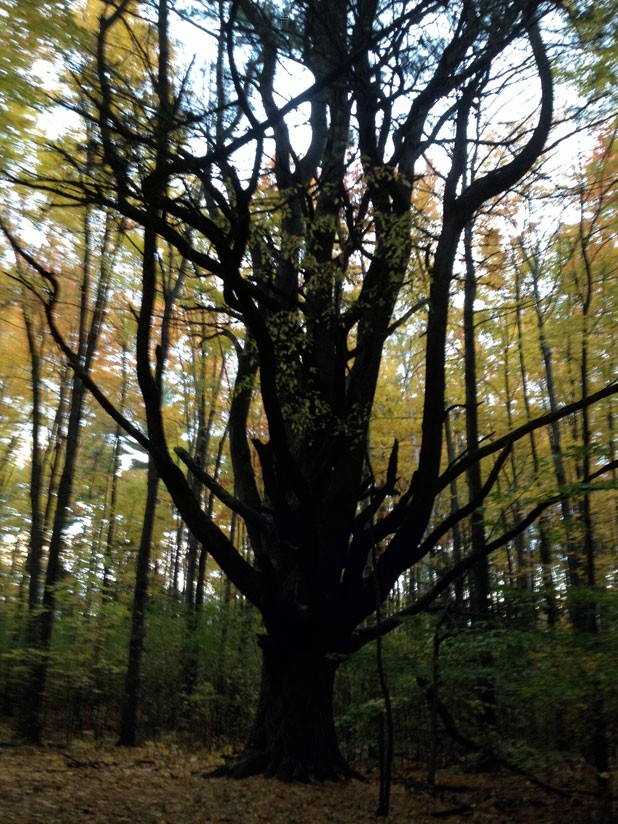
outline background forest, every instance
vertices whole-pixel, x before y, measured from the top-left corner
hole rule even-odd
[[[498,468],[489,456],[456,476],[437,494],[426,533],[439,535],[427,553],[401,575],[377,609],[380,622],[416,603],[472,552],[480,562],[450,580],[440,595],[341,664],[335,685],[335,721],[341,749],[361,769],[383,758],[385,736],[394,729],[395,767],[422,763],[433,775],[439,766],[497,760],[533,772],[561,763],[594,765],[602,792],[608,794],[618,735],[618,525],[615,382],[618,281],[618,147],[614,74],[617,58],[612,4],[572,4],[569,36],[548,18],[556,92],[553,130],[541,160],[507,192],[482,204],[463,229],[452,280],[445,353],[446,392],[442,468],[515,430],[524,432]],[[148,426],[135,364],[149,232],[124,213],[75,196],[75,180],[93,180],[103,167],[96,138],[95,79],[89,74],[99,17],[124,4],[84,2],[81,27],[67,26],[73,4],[1,1],[0,99],[5,113],[0,135],[3,236],[0,245],[0,711],[15,734],[29,740],[117,739],[126,744],[157,738],[229,752],[243,748],[260,690],[260,612],[214,561],[209,545],[191,534],[144,448],[104,411],[85,386],[84,374],[103,387],[127,421],[145,432]],[[255,563],[250,531],[240,506],[230,504],[236,478],[230,446],[230,410],[253,378],[242,374],[249,345],[241,311],[227,311],[227,286],[199,274],[195,258],[183,256],[180,243],[160,236],[154,258],[159,286],[150,319],[159,339],[152,353],[167,441],[198,502],[249,565]],[[382,518],[394,509],[419,461],[427,386],[425,351],[433,243],[440,233],[443,156],[456,150],[438,137],[424,152],[412,197],[410,261],[384,345],[365,446],[366,510]],[[126,122],[145,129],[150,84],[160,84],[160,3],[135,3],[110,64],[126,84]],[[170,45],[178,100],[196,80],[185,64],[189,21],[199,19],[200,32],[230,17],[232,5],[247,13],[242,69],[251,79],[251,6],[296,24],[304,4],[221,4],[193,13],[187,4],[169,4],[186,46]],[[263,243],[251,246],[252,267],[286,249],[280,135],[264,147],[265,162],[252,200]],[[198,80],[211,99],[209,132],[232,141],[241,118],[213,120],[244,83],[221,69],[227,54],[212,41]],[[485,112],[470,110],[470,145],[466,175],[473,177],[486,161]],[[254,400],[245,417],[255,463],[270,426],[261,399]],[[80,361],[77,375],[48,329],[54,271],[62,285],[53,302],[53,321]],[[360,154],[350,156],[344,177],[361,202],[366,169]],[[351,301],[361,290],[365,259],[349,257],[347,293]],[[299,397],[297,417],[315,415],[310,395]],[[516,58],[498,76],[508,97]],[[278,344],[297,332],[280,321]],[[212,191],[231,193],[224,174]],[[551,420],[551,414],[572,404],[575,412]],[[526,429],[527,423],[547,414],[547,425]],[[481,494],[482,504],[454,517]],[[508,140],[491,149],[507,153]]]

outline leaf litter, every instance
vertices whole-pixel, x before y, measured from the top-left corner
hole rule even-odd
[[[132,749],[76,745],[69,747],[4,747],[0,749],[0,824],[109,824],[254,824],[375,824],[378,795],[378,781],[315,784],[287,784],[259,777],[236,781],[205,776],[222,761],[215,754],[154,744]],[[431,793],[422,773],[411,773],[392,785],[389,824],[427,824],[440,821],[485,824],[492,822],[527,824],[586,824],[597,819],[598,813],[591,776],[581,773],[556,776],[572,793],[566,798],[547,792],[518,776],[502,772],[471,774],[439,773],[437,786]]]

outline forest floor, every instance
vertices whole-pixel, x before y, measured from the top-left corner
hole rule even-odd
[[[130,750],[76,743],[68,747],[0,746],[0,824],[109,824],[282,824],[364,824],[386,819],[376,819],[378,788],[377,781],[297,785],[257,777],[240,781],[204,777],[220,762],[211,754],[154,744]],[[412,773],[392,786],[390,824],[426,824],[437,821],[482,823],[495,822],[526,824],[590,824],[598,819],[593,784],[583,769],[565,773],[561,770],[546,778],[570,790],[568,798],[544,790],[522,777],[503,772],[473,774],[439,773],[437,788],[432,794],[426,784],[425,775]]]

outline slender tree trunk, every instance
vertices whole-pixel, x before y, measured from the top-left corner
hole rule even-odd
[[[473,224],[469,221],[464,230],[464,244],[466,271],[464,297],[464,341],[465,347],[464,370],[466,421],[466,449],[473,451],[479,447],[478,406],[475,319],[474,305],[476,297],[477,285],[475,266],[473,258]],[[473,620],[482,620],[489,610],[491,601],[489,575],[489,560],[487,556],[478,561],[471,571],[470,590]],[[482,509],[478,508],[472,515],[470,521],[472,553],[482,552],[485,546],[485,534]],[[475,462],[466,473],[470,500],[480,496],[482,486],[481,469],[480,463]]]
[[[68,419],[62,467],[58,484],[49,546],[46,573],[40,611],[30,614],[26,631],[26,643],[31,660],[25,686],[20,695],[17,730],[19,736],[33,742],[40,742],[43,730],[43,703],[56,605],[56,589],[62,573],[61,557],[64,546],[67,519],[71,504],[81,432],[85,388],[77,373],[73,373],[68,408]],[[93,285],[93,222],[90,210],[86,208],[83,214],[83,237],[82,276],[80,286],[76,355],[86,374],[90,369],[95,352],[107,304],[110,267],[108,258],[110,233],[108,222],[103,238],[96,289]],[[52,472],[46,516],[52,511],[53,474]],[[88,169],[93,159],[89,156],[87,163]]]
[[[46,573],[40,610],[30,614],[26,631],[26,644],[31,658],[27,682],[21,692],[17,725],[17,732],[20,737],[34,743],[40,742],[43,730],[43,703],[56,604],[56,588],[62,573],[61,557],[68,514],[73,494],[73,488],[81,430],[83,405],[85,392],[83,384],[77,374],[73,374],[69,404],[67,429],[62,469],[57,489],[52,529],[49,544]],[[90,319],[90,220],[87,213],[85,219],[84,276],[81,289],[79,324],[79,343],[81,360],[85,368],[89,368],[95,349],[105,306],[106,294],[106,282],[103,276],[99,282],[94,310]]]
[[[549,536],[546,516],[542,515],[538,522],[539,547],[547,622],[550,628],[556,625],[558,617],[555,595],[555,588],[553,576],[553,562],[551,542]],[[532,418],[532,414],[524,350],[524,338],[522,322],[521,299],[521,275],[518,267],[515,271],[516,305],[519,365],[524,405],[528,421]],[[536,442],[536,434],[532,431],[529,437],[532,460],[535,475],[539,477],[541,469]]]
[[[152,458],[148,465],[146,502],[137,561],[131,619],[131,626],[128,663],[125,679],[124,695],[118,744],[122,746],[136,746],[138,731],[138,713],[140,701],[141,676],[145,634],[145,620],[148,596],[150,559],[156,513],[159,480]]]
[[[539,273],[536,258],[529,258],[529,265],[533,283],[539,340],[545,372],[547,397],[550,411],[554,411],[558,408],[553,371],[553,355],[547,339],[539,289]],[[562,497],[560,507],[566,539],[567,568],[570,587],[575,590],[582,585],[582,566],[578,542],[572,528],[574,513],[572,502],[566,497]],[[549,435],[555,476],[559,488],[564,489],[568,483],[563,458],[562,440],[558,421],[549,425]],[[577,628],[585,624],[585,617],[578,603],[570,603],[570,613],[573,626]]]
[[[197,632],[199,625],[199,615],[203,605],[207,554],[207,549],[189,532],[187,555],[187,578],[185,592],[185,600],[187,615],[185,650],[183,660],[182,691],[188,695],[192,694],[197,684],[198,672]],[[220,461],[216,460],[211,471],[209,464],[209,450],[216,414],[217,402],[225,368],[225,357],[218,364],[216,358],[212,358],[212,379],[209,386],[211,393],[210,404],[208,410],[206,399],[207,388],[206,367],[208,353],[205,346],[206,336],[205,320],[203,318],[201,326],[202,345],[198,353],[199,359],[197,381],[199,389],[198,393],[197,433],[194,451],[192,456],[196,464],[205,471],[210,471],[216,481],[219,473]],[[189,471],[189,484],[196,499],[204,505],[204,488],[201,481]],[[211,492],[208,510],[212,509],[212,494]],[[220,447],[218,458],[222,452]]]
[[[452,531],[453,539],[453,557],[455,564],[459,563],[462,557],[463,537],[460,523],[458,521],[454,526]],[[456,452],[450,419],[450,414],[445,417],[445,437],[449,464],[453,463],[456,457]],[[463,610],[463,603],[464,599],[463,588],[463,581],[462,577],[458,577],[454,583],[455,601],[455,612],[460,615]],[[450,486],[451,508],[451,513],[457,512],[460,507],[457,479],[455,477],[451,482]]]
[[[167,453],[166,437],[161,413],[164,392],[163,377],[170,341],[172,313],[186,274],[187,261],[183,259],[177,272],[171,251],[166,266],[160,266],[157,229],[150,225],[145,228],[142,262],[142,301],[138,318],[136,341],[136,370],[147,413],[148,436],[159,454]],[[129,653],[119,739],[119,745],[133,746],[137,743],[141,671],[144,644],[146,608],[148,595],[150,558],[156,511],[159,480],[155,456],[151,453],[149,457],[146,504],[136,570]],[[161,0],[157,5],[157,34],[158,58],[156,80],[157,107],[155,120],[156,148],[155,169],[157,181],[152,194],[164,194],[167,188],[167,179],[163,172],[172,121],[172,108],[169,69],[169,0]],[[155,366],[151,367],[152,341],[156,301],[159,293],[163,295],[163,312],[159,328],[159,344],[154,348]]]
[[[223,615],[220,625],[220,631],[215,668],[215,685],[218,691],[222,693],[227,689],[227,684],[229,633],[229,610],[231,602],[232,590],[232,585],[230,579],[226,577],[224,584],[222,609]],[[236,540],[237,516],[233,511],[231,518],[230,531],[230,539],[233,544]]]
[[[50,532],[54,516],[58,487],[60,481],[66,436],[66,424],[68,417],[68,409],[70,401],[70,388],[72,384],[72,371],[66,363],[59,380],[58,400],[47,446],[45,450],[44,464],[49,467],[48,472],[49,476],[47,485],[44,518],[44,529]]]
[[[601,630],[598,608],[594,594],[596,586],[596,562],[597,546],[588,485],[591,480],[591,459],[592,437],[590,418],[590,410],[584,407],[581,417],[582,457],[580,472],[583,488],[580,506],[580,517],[584,527],[584,544],[587,586],[589,593],[585,601],[585,613],[582,619],[589,633],[597,636]],[[600,682],[592,703],[593,725],[592,744],[594,765],[597,772],[597,784],[599,799],[606,824],[611,824],[615,821],[613,791],[611,772],[611,745],[608,730],[607,708]],[[580,225],[580,241],[583,264],[582,315],[582,335],[580,355],[580,370],[581,392],[584,398],[589,395],[589,363],[590,311],[593,294],[593,274],[588,245],[589,237],[584,230],[585,224],[583,210]]]
[[[43,451],[41,443],[42,405],[41,392],[41,350],[34,327],[33,319],[28,308],[23,304],[23,315],[27,336],[31,367],[32,403],[32,436],[30,486],[30,502],[31,524],[29,550],[27,564],[29,577],[28,607],[31,614],[39,603],[39,595],[44,538],[44,514],[42,508],[43,474]]]
[[[118,427],[116,430],[110,470],[110,488],[107,509],[108,524],[104,542],[103,555],[103,576],[101,584],[102,598],[104,603],[112,600],[111,584],[112,580],[113,558],[116,538],[118,490],[120,475],[120,461],[121,433]]]
[[[380,783],[377,816],[382,817],[388,817],[390,810],[390,802],[394,748],[394,727],[392,701],[384,664],[382,635],[378,635],[376,642],[376,664],[381,693],[384,706],[380,714],[379,744],[380,758]],[[378,590],[376,590],[376,623],[380,623],[382,619],[382,599]],[[376,563],[376,556],[374,547],[373,552],[373,567]]]
[[[479,447],[478,406],[475,315],[474,307],[477,289],[477,275],[473,255],[473,223],[469,221],[464,228],[465,281],[464,296],[464,342],[465,346],[464,373],[466,418],[466,448],[473,451]],[[471,624],[482,627],[489,621],[491,608],[491,593],[489,569],[489,558],[486,554],[471,570],[470,579]],[[479,663],[486,673],[478,678],[477,690],[482,706],[481,719],[484,726],[491,729],[497,724],[495,686],[492,674],[493,657],[489,651],[485,650],[479,654]],[[483,552],[486,545],[483,508],[479,506],[470,518],[470,549],[472,553]],[[482,483],[481,466],[479,462],[474,462],[466,473],[469,498],[473,499],[481,496]]]
[[[48,656],[51,642],[56,604],[56,587],[62,572],[61,560],[67,516],[72,496],[74,474],[80,434],[83,396],[84,392],[80,379],[75,375],[71,400],[63,469],[59,484],[52,532],[49,544],[47,566],[41,608],[29,616],[26,634],[26,644],[32,659],[26,683],[21,691],[17,728],[19,737],[34,743],[40,743],[43,730],[43,705],[48,666]]]
[[[20,648],[22,621],[26,604],[26,583],[28,584],[26,622],[26,636],[29,630],[33,614],[38,605],[44,538],[44,528],[41,498],[43,479],[43,452],[41,445],[42,404],[41,397],[41,336],[34,327],[34,322],[26,295],[22,293],[22,314],[27,335],[32,399],[32,436],[29,498],[31,523],[25,573],[17,574],[21,569],[17,542],[11,557],[10,580],[20,579],[14,626],[8,647],[12,650]],[[0,460],[0,501],[11,482],[12,471],[15,464],[14,456],[19,446],[19,436],[13,436],[6,447]],[[12,686],[14,666],[11,657],[7,656],[2,680],[3,686],[0,702],[0,712],[12,716],[14,709],[14,698]]]
[[[121,465],[122,429],[118,424],[114,433],[114,444],[110,469],[111,481],[107,509],[108,527],[105,542],[103,566],[102,599],[104,603],[111,600],[111,578],[116,537],[117,515],[117,504]],[[120,409],[124,410],[126,401],[127,385],[127,373],[126,369],[127,355],[126,349],[123,348],[122,359],[122,379],[120,399]]]
[[[531,569],[530,546],[528,531],[517,534],[512,545],[515,551],[515,567],[513,584],[520,594],[517,600],[515,619],[517,623],[528,627],[535,623],[535,611],[533,599],[534,589],[534,580]],[[510,350],[508,332],[506,329],[503,342],[504,356],[503,360],[507,418],[509,429],[514,429],[513,408],[513,397],[511,389],[511,366],[509,356]],[[516,486],[522,482],[518,477],[518,468],[515,453],[512,449],[510,459],[513,482]],[[522,514],[518,501],[514,500],[511,506],[514,524],[520,522]]]

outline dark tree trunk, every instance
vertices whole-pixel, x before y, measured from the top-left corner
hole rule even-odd
[[[478,384],[476,350],[475,305],[477,286],[477,276],[473,255],[473,222],[467,222],[464,231],[464,245],[466,269],[464,306],[463,315],[465,348],[464,371],[466,418],[466,449],[477,450],[480,442],[478,412]],[[489,556],[483,556],[472,568],[470,578],[470,603],[473,621],[485,620],[490,610],[491,600],[489,566]],[[483,510],[479,507],[472,514],[470,521],[470,532],[471,548],[473,553],[482,553],[486,544]],[[481,497],[482,482],[480,462],[474,462],[467,472],[469,499],[473,500]]]
[[[552,548],[549,534],[547,514],[540,517],[538,524],[539,540],[539,547],[545,603],[545,611],[548,625],[551,629],[556,626],[558,619],[553,572]],[[522,322],[521,276],[516,270],[515,277],[516,301],[516,321],[517,325],[519,366],[524,405],[528,419],[532,418],[528,377],[524,354],[524,334]],[[536,441],[535,432],[530,432],[529,437],[533,465],[535,473],[539,475],[541,470]]]
[[[148,465],[147,488],[147,496],[138,555],[131,618],[131,631],[129,645],[129,654],[126,674],[118,746],[136,746],[138,733],[138,716],[141,693],[141,676],[146,626],[146,611],[148,598],[150,559],[156,512],[159,480],[152,458]]]
[[[545,373],[547,398],[550,411],[554,412],[558,407],[558,402],[553,372],[554,357],[547,338],[539,284],[541,275],[539,262],[536,256],[529,256],[528,263],[532,279],[538,335]],[[586,584],[578,536],[573,527],[576,521],[576,513],[572,500],[563,495],[560,504],[561,519],[565,530],[566,556],[570,595]],[[559,489],[567,488],[568,480],[564,460],[564,450],[559,422],[555,420],[549,427],[549,438],[556,481]],[[573,627],[587,631],[588,627],[587,606],[576,599],[569,604],[569,611]]]
[[[260,641],[263,657],[262,678],[256,719],[245,750],[238,760],[220,772],[235,778],[242,778],[255,773],[288,781],[316,779],[321,780],[341,780],[356,775],[343,758],[338,746],[334,723],[332,702],[335,674],[339,661],[322,653],[300,649],[281,648],[268,637],[262,637]]]
[[[457,456],[450,418],[448,414],[445,417],[445,439],[449,464],[453,463]],[[456,522],[453,527],[452,533],[453,539],[453,556],[455,563],[459,563],[462,557],[463,537],[460,523]],[[463,586],[463,578],[459,576],[454,583],[455,610],[459,615],[463,610],[464,595]],[[451,513],[456,513],[460,507],[459,495],[457,479],[455,477],[450,484]]]
[[[28,607],[31,612],[36,609],[39,601],[39,593],[44,542],[44,515],[42,507],[43,473],[43,449],[41,443],[41,433],[43,416],[41,390],[42,386],[41,364],[42,360],[42,335],[38,335],[29,309],[24,305],[22,309],[27,338],[31,364],[32,404],[32,439],[30,485],[31,527],[27,565],[30,577],[29,583]]]
[[[57,493],[57,499],[52,531],[49,542],[47,566],[40,611],[30,610],[27,623],[25,641],[28,659],[27,674],[20,693],[16,729],[17,736],[25,741],[36,744],[40,743],[43,733],[43,707],[56,605],[56,588],[62,576],[61,558],[64,545],[64,537],[72,495],[82,417],[84,388],[79,378],[75,376],[72,391],[63,469]]]

